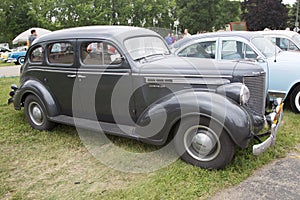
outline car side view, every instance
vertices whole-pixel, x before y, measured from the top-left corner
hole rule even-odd
[[[209,59],[183,58],[172,55],[163,38],[153,31],[144,28],[120,26],[89,26],[55,31],[37,38],[27,52],[25,60],[21,70],[20,85],[12,85],[11,97],[8,102],[13,103],[16,110],[24,109],[25,115],[29,123],[34,129],[43,130],[52,130],[56,123],[60,123],[110,134],[134,139],[156,145],[163,145],[170,141],[174,144],[177,153],[184,161],[203,168],[216,169],[224,168],[233,159],[236,147],[243,148],[248,147],[250,140],[254,139],[258,142],[252,147],[255,155],[262,153],[275,143],[277,134],[283,114],[283,104],[280,98],[274,100],[273,109],[266,114],[265,110],[266,92],[266,73],[259,65],[246,61],[216,61]],[[264,124],[268,124],[267,130],[263,132]]]

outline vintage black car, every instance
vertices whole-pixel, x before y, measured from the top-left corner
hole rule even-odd
[[[13,102],[15,110],[19,110],[24,107],[26,118],[32,127],[39,130],[51,130],[56,123],[60,123],[79,126],[86,129],[98,130],[99,124],[104,132],[112,134],[136,139],[151,144],[162,145],[168,142],[173,142],[178,153],[183,160],[194,165],[205,168],[222,168],[232,160],[235,147],[246,148],[250,140],[254,138],[260,142],[253,146],[253,153],[258,154],[264,151],[270,146],[275,144],[276,136],[282,116],[282,103],[280,99],[276,100],[272,111],[265,117],[265,109],[266,94],[265,83],[265,73],[260,66],[244,61],[213,61],[209,59],[182,58],[172,55],[163,39],[153,31],[137,27],[115,26],[92,26],[67,29],[53,32],[36,39],[28,51],[21,71],[20,86],[13,85],[9,102]],[[269,129],[266,133],[258,134],[264,127],[266,121],[269,125]],[[259,137],[267,135],[267,139],[263,142]]]

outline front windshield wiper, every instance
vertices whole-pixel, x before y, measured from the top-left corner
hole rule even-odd
[[[151,54],[144,56],[134,59],[134,61],[136,61],[145,60],[143,59],[147,60],[147,58],[160,55],[162,56],[171,54],[169,52],[167,53],[157,53]]]

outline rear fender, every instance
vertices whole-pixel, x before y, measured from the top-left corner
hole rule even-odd
[[[18,89],[14,97],[14,108],[19,111],[24,104],[25,99],[28,95],[32,94],[39,98],[44,105],[45,108],[49,117],[51,117],[55,116],[59,114],[59,108],[58,108],[54,98],[53,97],[45,87],[39,81],[33,80],[26,80]]]

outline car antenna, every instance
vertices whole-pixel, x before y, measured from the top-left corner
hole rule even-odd
[[[276,44],[274,44],[275,50],[275,56],[274,61],[276,64],[277,60],[277,55],[276,46],[277,48]]]

